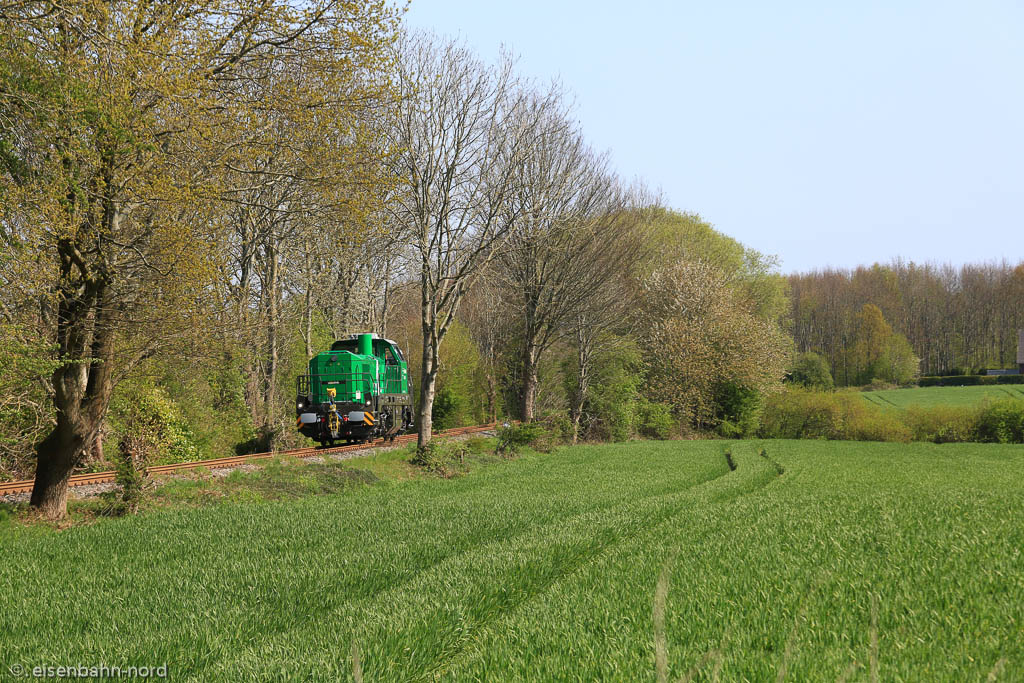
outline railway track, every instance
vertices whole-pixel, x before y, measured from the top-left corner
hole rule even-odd
[[[149,467],[146,472],[150,475],[158,475],[177,471],[201,468],[216,469],[234,466],[249,462],[283,456],[302,458],[325,454],[349,452],[391,444],[405,443],[417,439],[417,434],[408,434],[397,437],[392,443],[379,439],[370,444],[357,444],[325,448],[321,447],[309,447],[284,451],[271,452],[225,457],[207,460],[179,463]],[[110,482],[115,481],[115,471],[73,474],[68,482],[71,487]],[[33,487],[33,479],[8,482],[0,482],[0,496],[31,491]],[[451,429],[436,433],[435,436],[456,436],[490,430],[496,426],[491,424]]]

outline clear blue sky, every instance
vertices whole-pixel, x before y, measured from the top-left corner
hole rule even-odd
[[[654,2],[412,0],[406,24],[462,37],[484,57],[494,58],[503,43],[519,55],[522,74],[545,80],[558,77],[576,96],[579,118],[595,148],[610,150],[620,173],[661,189],[668,206],[699,213],[723,232],[782,260],[782,271],[886,262],[898,255],[910,260],[965,262],[1024,257],[1024,2]]]

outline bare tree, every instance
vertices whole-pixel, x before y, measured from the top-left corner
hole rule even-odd
[[[531,125],[522,89],[513,74],[512,60],[506,55],[496,67],[488,67],[462,45],[421,34],[400,47],[399,85],[403,101],[393,131],[393,144],[399,151],[396,169],[406,187],[394,203],[394,216],[411,238],[421,285],[422,374],[418,418],[420,448],[430,442],[433,404],[439,363],[439,347],[453,321],[463,294],[509,233],[515,217],[508,214],[507,200],[515,184],[518,163],[532,151]]]
[[[614,176],[609,172],[607,157],[590,151],[580,132],[570,123],[564,110],[550,106],[555,96],[534,102],[542,125],[533,154],[518,169],[516,188],[510,197],[510,215],[516,216],[508,243],[501,253],[502,268],[498,270],[511,297],[516,302],[522,327],[520,417],[525,421],[533,420],[538,383],[538,366],[545,351],[571,328],[570,323],[599,288],[606,287],[609,278],[622,271],[622,261],[636,246],[618,238],[623,222],[617,219],[624,207],[624,196]]]
[[[581,243],[581,261],[589,265],[586,286],[580,289],[574,306],[561,324],[565,326],[576,352],[575,375],[571,384],[569,413],[574,443],[578,438],[590,390],[595,360],[601,352],[615,348],[630,333],[636,306],[636,273],[638,265],[652,249],[645,235],[649,210],[656,204],[643,190],[635,188],[628,192],[623,206],[615,213],[604,215],[601,219],[608,224],[601,241],[591,240]]]

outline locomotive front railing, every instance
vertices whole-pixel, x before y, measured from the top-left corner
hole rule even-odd
[[[378,379],[373,373],[342,373],[311,375],[302,375],[297,378],[297,395],[302,396],[308,396],[312,400],[326,401],[325,388],[334,387],[345,393],[351,393],[358,391],[373,394],[403,393],[403,375],[401,366],[386,366],[382,378]]]
[[[379,384],[372,373],[334,373],[330,374],[308,375],[298,377],[298,395],[309,396],[313,401],[326,402],[326,388],[336,388],[345,393],[352,393],[358,391],[373,394],[379,393]]]

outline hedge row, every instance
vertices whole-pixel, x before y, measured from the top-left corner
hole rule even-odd
[[[921,377],[918,383],[920,387],[941,386],[966,386],[1008,384],[1024,384],[1024,375],[965,375],[961,376],[929,376]]]
[[[850,440],[899,442],[926,441],[937,443],[961,442],[1004,443],[1024,443],[1024,400],[1009,399],[989,402],[974,408],[940,406],[927,408],[914,406],[903,411],[884,411],[851,392],[820,392],[792,389],[767,397],[759,434],[766,438]]]

